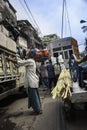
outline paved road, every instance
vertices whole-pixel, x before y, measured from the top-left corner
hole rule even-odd
[[[28,111],[27,104],[27,97],[23,97],[18,95],[15,96],[15,98],[12,97],[7,100],[5,100],[2,102],[0,102],[0,130],[87,130],[87,111],[81,110],[77,110],[72,114],[75,114],[74,118],[72,120],[72,117],[67,121],[63,113],[62,109],[62,105],[59,99],[58,98],[54,100],[51,97],[49,93],[50,92],[40,90],[41,99],[43,106],[43,114],[36,116],[31,114],[32,109],[29,109]]]

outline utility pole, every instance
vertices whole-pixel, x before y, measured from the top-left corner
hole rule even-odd
[[[63,38],[63,32],[64,20],[64,6],[65,0],[63,0],[63,4],[62,11],[62,20],[61,33],[61,38]]]

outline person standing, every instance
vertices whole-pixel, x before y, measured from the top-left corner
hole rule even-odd
[[[54,67],[53,67],[51,59],[50,59],[48,64],[47,67],[48,75],[49,87],[50,91],[54,85],[55,87],[55,76]]]
[[[35,56],[35,52],[36,54],[35,49],[30,49],[29,51],[28,49],[27,55],[27,59],[25,60],[18,61],[18,63],[20,66],[23,65],[25,66],[26,72],[25,78],[25,82],[24,86],[27,88],[28,96],[28,108],[32,107],[33,108],[33,112],[36,114],[42,114],[41,104],[40,97],[38,89],[39,85],[39,78],[36,73],[36,69]]]
[[[56,62],[57,63],[53,64],[55,75],[55,83],[54,85],[55,87],[58,80],[59,75],[61,71],[61,68],[57,58],[56,57]]]
[[[49,86],[48,85],[48,76],[47,67],[44,62],[43,60],[39,69],[40,71],[41,81],[42,85],[44,88],[45,91]]]
[[[58,57],[59,65],[60,63],[61,70],[64,69],[66,69],[64,62],[64,60],[62,55],[61,53]]]

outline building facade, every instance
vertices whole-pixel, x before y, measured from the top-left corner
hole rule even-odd
[[[65,37],[67,38],[58,39],[54,41],[49,44],[49,48],[51,53],[51,56],[57,57],[61,54],[62,55],[65,62],[66,67],[68,64],[69,59],[72,54],[74,53],[75,54],[77,58],[79,58],[79,54],[78,45],[76,39],[75,39],[71,37]]]

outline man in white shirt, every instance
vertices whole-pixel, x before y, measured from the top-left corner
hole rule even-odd
[[[36,55],[35,49],[30,49],[28,53],[27,54],[27,59],[25,60],[18,61],[19,66],[20,65],[24,65],[26,70],[25,81],[24,87],[25,86],[27,88],[28,92],[28,108],[32,107],[34,111],[35,114],[41,114],[42,112],[41,107],[41,103],[38,89],[39,85],[39,78],[36,73],[36,64],[34,58],[35,60],[35,53]]]

